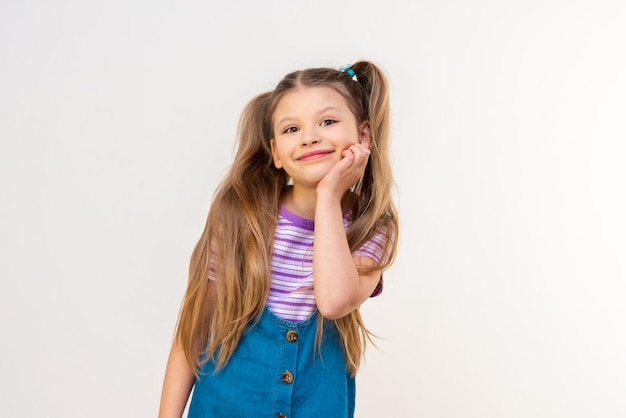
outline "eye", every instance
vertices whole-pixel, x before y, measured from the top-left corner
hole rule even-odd
[[[336,120],[330,119],[326,119],[322,121],[321,125],[324,126],[328,126],[337,122]]]
[[[300,129],[296,128],[298,127],[292,126],[287,128],[282,132],[285,133],[293,133],[298,131]]]

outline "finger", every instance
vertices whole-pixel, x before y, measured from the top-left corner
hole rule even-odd
[[[364,163],[366,163],[369,157],[370,153],[368,149],[364,148],[362,146],[360,147],[355,147],[352,151],[354,155],[355,159],[354,163],[357,165],[361,165]]]
[[[362,156],[369,156],[370,152],[370,150],[362,145],[363,144],[354,144],[349,148],[355,155]]]
[[[342,153],[342,158],[351,164],[352,164],[356,156],[354,150],[350,149],[352,148],[346,148]]]

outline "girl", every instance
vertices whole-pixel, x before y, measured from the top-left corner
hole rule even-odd
[[[390,265],[395,257],[398,228],[396,211],[391,198],[392,177],[388,155],[389,141],[389,113],[387,81],[378,67],[364,60],[341,70],[317,68],[289,73],[272,92],[260,94],[247,105],[240,119],[238,148],[232,167],[215,194],[203,234],[195,247],[190,264],[189,280],[165,374],[159,417],[180,417],[193,387],[188,417],[353,417],[355,394],[354,378],[370,335],[359,314],[359,305],[382,290],[382,271]]]

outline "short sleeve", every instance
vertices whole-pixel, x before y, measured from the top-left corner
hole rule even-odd
[[[386,252],[385,243],[388,242],[385,231],[379,230],[373,236],[354,252],[354,255],[364,256],[372,259],[378,264],[382,262]],[[384,281],[381,273],[381,277],[376,287],[370,296],[371,297],[375,297],[382,294]]]
[[[373,236],[354,252],[354,255],[358,255],[367,257],[373,259],[377,264],[381,263],[385,255],[386,249],[383,244],[388,241],[385,231],[378,230]]]
[[[374,297],[378,296],[382,293],[383,289],[384,280],[383,279],[382,273],[381,272],[381,277],[376,287],[370,296],[370,297]]]
[[[215,255],[217,251],[217,245],[214,243],[211,244],[211,249],[209,252],[209,264],[208,279],[214,282],[216,281],[216,266]]]
[[[215,264],[212,258],[211,259],[209,264],[208,279],[214,282],[216,281],[215,272]]]

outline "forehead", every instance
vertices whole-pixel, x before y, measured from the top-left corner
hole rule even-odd
[[[272,119],[275,119],[277,115],[286,116],[284,114],[314,112],[329,107],[333,107],[343,111],[350,111],[349,105],[343,95],[333,88],[324,86],[316,86],[314,87],[299,87],[291,90],[282,95],[277,104]]]

